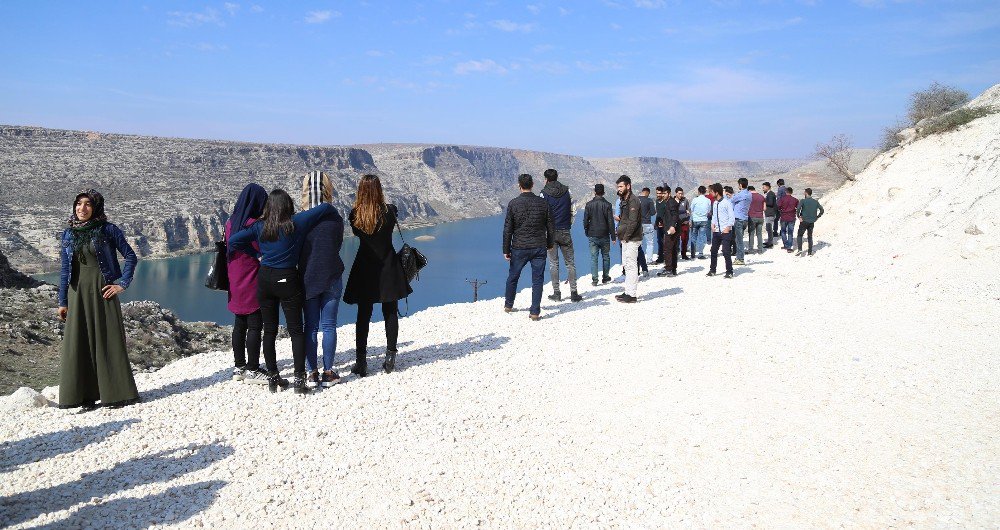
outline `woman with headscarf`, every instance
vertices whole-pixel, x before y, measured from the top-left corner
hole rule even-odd
[[[301,276],[297,266],[305,236],[328,210],[334,207],[325,202],[311,209],[296,213],[293,201],[287,192],[282,189],[275,189],[269,194],[259,221],[232,235],[229,240],[229,252],[250,250],[252,242],[258,243],[261,260],[258,276],[257,297],[262,315],[263,339],[262,348],[268,374],[268,384],[271,392],[288,388],[289,382],[281,377],[277,367],[275,345],[279,320],[278,312],[279,304],[283,311],[288,332],[291,338],[294,371],[292,385],[296,394],[307,394],[312,391],[306,384],[303,325],[302,318],[303,294]]]
[[[396,206],[385,202],[382,188],[378,176],[367,174],[361,178],[353,207],[349,215],[352,231],[359,239],[359,246],[345,290],[344,301],[349,304],[358,304],[358,314],[356,328],[356,361],[351,372],[363,377],[367,374],[367,339],[374,304],[380,302],[385,323],[387,346],[383,367],[386,373],[393,372],[397,350],[398,326],[398,300],[406,297],[412,292],[392,243],[392,232],[397,223],[398,210]]]
[[[266,384],[268,380],[267,372],[260,368],[260,357],[262,330],[262,319],[257,296],[257,277],[260,266],[257,256],[260,247],[254,243],[246,252],[237,250],[228,253],[227,264],[229,281],[228,308],[234,315],[232,342],[234,357],[233,379],[262,384]],[[243,189],[234,206],[232,214],[225,226],[225,240],[228,244],[231,235],[253,224],[262,214],[267,198],[267,193],[264,188],[252,182]]]
[[[58,315],[65,323],[60,362],[59,406],[63,408],[81,407],[85,410],[94,410],[98,400],[103,407],[119,407],[137,402],[139,397],[127,354],[121,307],[118,295],[130,285],[137,262],[137,256],[118,227],[107,220],[103,196],[94,189],[76,195],[68,227],[61,236],[61,266]],[[125,258],[124,269],[119,266],[117,252]]]
[[[339,381],[339,374],[332,369],[337,341],[337,320],[339,304],[343,289],[342,277],[344,264],[340,256],[344,233],[344,220],[335,208],[330,208],[321,218],[305,238],[299,259],[299,266],[304,288],[304,311],[305,353],[308,372],[307,386],[314,387],[321,385],[325,388],[330,387]],[[311,208],[323,203],[331,203],[333,194],[332,182],[324,172],[314,171],[304,177],[302,189],[302,203],[304,208]],[[318,333],[322,330],[323,372],[321,377],[317,367]]]

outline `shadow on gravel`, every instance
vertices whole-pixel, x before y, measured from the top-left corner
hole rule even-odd
[[[149,402],[164,398],[171,395],[204,389],[215,384],[231,380],[232,368],[228,366],[208,376],[185,380],[168,384],[162,387],[144,392],[140,394],[142,402]]]
[[[564,302],[559,305],[553,310],[545,311],[541,313],[542,319],[553,318],[557,316],[579,310],[586,309],[598,306],[603,306],[610,305],[608,297],[589,297],[580,302]]]
[[[84,474],[75,481],[13,495],[0,499],[0,526],[10,526],[29,521],[43,514],[62,511],[95,498],[101,500],[115,493],[150,484],[169,481],[208,467],[231,456],[235,452],[231,447],[219,444],[193,445],[168,450],[120,463],[109,469]],[[157,498],[169,500],[176,507],[173,516],[189,518],[213,503],[217,491],[225,482],[212,481],[171,489],[188,491],[191,495],[170,497],[170,490],[159,495],[115,500],[108,503],[84,506],[77,513],[88,513],[87,523],[97,527],[108,526],[124,522],[127,527],[147,526],[164,521],[170,509],[157,506]],[[53,528],[67,526],[65,521],[49,524]],[[122,521],[130,511],[135,520]],[[106,511],[108,520],[102,523],[100,518]],[[116,507],[114,511],[107,510],[108,506]],[[137,509],[133,503],[145,508]]]
[[[136,419],[128,419],[108,422],[93,426],[74,427],[67,430],[38,435],[15,441],[0,443],[0,472],[10,471],[28,463],[38,462],[58,455],[71,452],[99,442],[140,421]]]
[[[438,344],[408,351],[400,350],[396,363],[396,371],[405,370],[412,367],[443,360],[450,360],[473,354],[500,349],[510,341],[510,337],[500,336],[493,333],[483,335],[473,336],[459,342]]]
[[[188,485],[172,487],[156,495],[137,497],[126,497],[96,505],[88,505],[78,510],[66,519],[36,527],[36,529],[55,530],[70,527],[84,527],[95,524],[100,524],[102,513],[112,513],[112,517],[104,519],[108,525],[123,524],[128,528],[148,528],[155,525],[172,524],[180,524],[205,510],[214,503],[219,491],[227,482],[218,480],[213,480]],[[175,505],[173,509],[162,510],[163,505]],[[131,514],[127,518],[121,514]]]

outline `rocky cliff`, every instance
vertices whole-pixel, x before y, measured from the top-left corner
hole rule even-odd
[[[106,195],[109,217],[122,228],[141,256],[158,257],[205,250],[220,237],[235,198],[245,184],[254,180],[266,188],[283,187],[298,199],[302,175],[313,170],[325,170],[335,182],[335,204],[344,212],[350,207],[358,178],[367,172],[381,175],[388,198],[398,205],[404,224],[430,223],[496,214],[516,192],[516,176],[527,171],[541,180],[543,170],[556,167],[580,204],[588,198],[595,182],[611,183],[622,172],[638,176],[639,183],[654,184],[665,181],[689,186],[696,182],[682,165],[673,160],[657,158],[592,160],[574,156],[514,149],[447,145],[302,146],[153,137],[0,125],[0,181],[13,192],[0,195],[0,247],[20,269],[33,273],[54,270],[58,235],[71,211],[70,202],[77,191],[96,186]]]
[[[420,144],[385,144],[350,146],[304,146],[186,139],[62,130],[20,126],[0,126],[0,181],[12,192],[0,195],[0,248],[19,269],[32,273],[54,271],[56,265],[58,235],[70,214],[72,197],[80,190],[96,186],[107,197],[109,218],[119,225],[142,257],[160,257],[207,250],[220,237],[235,198],[245,184],[254,180],[268,189],[282,186],[298,199],[302,175],[313,170],[325,170],[334,181],[336,206],[346,213],[352,203],[358,178],[367,172],[381,175],[388,199],[398,205],[404,225],[425,224],[497,214],[516,193],[516,175],[530,172],[541,182],[545,168],[559,169],[561,181],[570,186],[577,207],[590,198],[593,183],[611,185],[620,174],[632,175],[635,185],[653,187],[662,183],[691,189],[699,184],[776,174],[804,165],[809,160],[795,159],[715,162],[646,157],[600,159],[508,148]]]

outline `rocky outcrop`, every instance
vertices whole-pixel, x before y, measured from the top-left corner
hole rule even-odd
[[[16,288],[20,289],[25,288],[36,287],[42,283],[12,268],[7,257],[0,253],[0,288]]]

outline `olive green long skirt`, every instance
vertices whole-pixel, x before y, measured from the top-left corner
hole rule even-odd
[[[105,284],[94,250],[88,245],[74,256],[71,280],[68,292],[68,311],[61,353],[59,403],[60,408],[71,408],[100,401],[102,406],[122,405],[137,402],[139,397],[127,355],[121,305],[117,296],[109,300],[103,299],[101,291]]]

